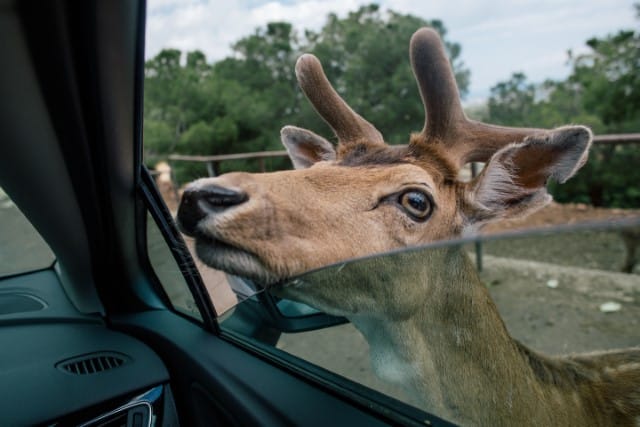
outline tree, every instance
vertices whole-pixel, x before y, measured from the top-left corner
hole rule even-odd
[[[497,84],[491,88],[491,95],[488,102],[488,106],[489,118],[492,123],[513,126],[531,126],[531,123],[534,119],[533,114],[536,107],[535,99],[536,97],[536,86],[528,82],[524,73],[518,72],[513,74],[509,80]]]
[[[145,63],[145,93],[144,102],[145,120],[153,122],[144,128],[150,140],[146,141],[152,149],[170,152],[176,149],[181,134],[198,118],[193,116],[193,112],[202,101],[198,87],[210,72],[210,68],[206,63],[204,53],[197,51],[188,53],[186,66],[181,65],[182,52],[176,49],[164,49],[153,58]],[[172,129],[172,134],[171,142],[167,144],[166,126]],[[165,124],[162,134],[158,133],[160,121]],[[159,142],[156,138],[161,138],[164,142]]]
[[[428,21],[412,15],[405,15],[390,11],[383,13],[376,4],[370,4],[348,14],[346,18],[341,19],[330,13],[324,26],[319,32],[306,31],[307,50],[316,54],[323,64],[328,78],[351,106],[360,114],[375,125],[390,143],[406,143],[409,134],[421,127],[424,120],[424,111],[409,62],[408,42],[417,28],[428,26],[435,28],[443,38],[451,60],[461,94],[466,95],[470,74],[459,59],[461,49],[460,45],[446,40],[446,29],[440,20]],[[311,109],[303,105],[300,116],[312,124],[311,128],[321,128]]]
[[[241,39],[232,46],[236,57],[223,59],[214,66],[216,75],[220,78],[236,82],[249,91],[254,101],[268,103],[271,117],[269,124],[263,131],[272,135],[278,144],[277,136],[280,128],[288,123],[293,110],[292,105],[296,97],[296,82],[293,69],[299,50],[297,35],[291,24],[283,22],[274,22],[255,30],[254,34]]]
[[[595,133],[637,132],[640,128],[640,33],[630,30],[622,30],[615,34],[600,38],[592,38],[586,42],[589,51],[578,56],[568,55],[573,71],[565,81],[548,81],[541,84],[528,83],[522,73],[515,73],[510,80],[499,83],[492,88],[488,106],[490,120],[499,124],[519,126],[554,127],[564,123],[580,123],[590,126]],[[591,151],[590,160],[574,179],[562,185],[552,184],[552,192],[558,201],[591,203],[596,206],[627,207],[640,207],[640,170],[628,166],[640,163],[640,149],[637,145],[619,146],[594,146]],[[636,11],[640,14],[640,4],[635,4]]]
[[[586,42],[591,51],[573,58],[573,72],[569,79],[582,87],[584,104],[587,109],[600,117],[610,132],[620,132],[636,130],[640,129],[640,33],[628,29],[600,39],[594,37]]]
[[[171,153],[190,154],[217,154],[264,149],[263,133],[265,125],[270,123],[271,112],[262,100],[256,98],[250,89],[236,81],[227,79],[216,73],[214,68],[207,63],[205,55],[201,51],[187,52],[185,63],[180,63],[184,55],[179,50],[165,49],[145,64],[145,110],[144,133],[145,162],[151,166]],[[193,165],[183,163],[175,165],[176,175],[181,183],[202,174],[203,169]]]
[[[591,127],[594,131],[599,132],[604,129],[602,122],[597,115],[589,112],[583,105],[581,87],[569,81],[556,81],[548,80],[539,84],[530,83],[523,72],[515,72],[508,81],[499,82],[491,88],[491,93],[488,103],[488,121],[497,124],[513,126],[551,128],[567,123],[580,123]]]
[[[256,29],[254,33],[237,41],[233,46],[233,55],[213,64],[208,64],[204,53],[197,51],[184,53],[175,49],[166,49],[145,63],[145,158],[150,164],[172,153],[195,154],[217,154],[280,149],[279,132],[284,125],[293,124],[313,129],[325,135],[331,134],[299,90],[294,71],[295,60],[303,52],[313,52],[323,61],[328,75],[337,89],[355,109],[378,127],[390,142],[406,142],[410,132],[418,129],[423,123],[424,113],[418,90],[408,62],[408,40],[417,28],[427,25],[434,27],[444,36],[446,32],[443,23],[391,12],[382,13],[376,5],[362,7],[342,19],[330,14],[324,27],[320,32],[306,31],[301,38],[289,22],[274,22]],[[461,91],[465,93],[468,85],[469,73],[459,61],[460,46],[446,41]],[[176,169],[180,182],[202,172],[181,163]],[[287,160],[272,160],[272,167],[288,167]],[[252,168],[251,164],[232,164],[234,168]]]

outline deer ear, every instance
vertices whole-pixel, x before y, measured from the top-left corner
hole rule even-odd
[[[317,134],[307,130],[291,126],[286,126],[281,131],[281,139],[296,170],[312,166],[314,163],[325,160],[335,160],[336,156],[335,150],[331,143]]]
[[[526,138],[523,142],[509,145],[496,152],[491,158],[480,175],[468,184],[468,211],[466,215],[469,224],[475,228],[499,219],[524,216],[546,205],[552,198],[545,188],[550,178],[563,183],[575,174],[577,170],[585,164],[592,137],[591,130],[582,126],[565,126],[546,133]]]

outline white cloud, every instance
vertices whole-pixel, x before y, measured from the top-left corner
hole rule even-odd
[[[469,99],[486,97],[492,85],[507,78],[515,71],[524,71],[532,81],[541,81],[547,78],[561,78],[567,75],[566,53],[569,48],[575,51],[582,49],[586,40],[593,36],[602,36],[622,28],[637,27],[632,6],[634,0],[453,0],[446,1],[380,0],[382,7],[431,19],[441,19],[449,30],[448,38],[462,44],[462,59],[471,70],[472,76]],[[201,49],[211,61],[230,55],[232,43],[253,32],[255,28],[271,21],[283,20],[292,23],[298,31],[321,28],[329,11],[343,16],[371,0],[299,0],[277,1],[251,0],[231,0],[216,2],[204,0],[148,0],[147,57],[151,57],[167,46],[185,50]]]
[[[341,16],[345,15],[349,11],[356,10],[363,1],[351,0],[330,0],[326,1],[316,0],[311,0],[290,4],[284,4],[277,2],[270,2],[256,8],[251,11],[251,19],[254,27],[270,21],[280,21],[295,22],[295,27],[301,30],[308,28],[319,29],[324,23],[329,12],[333,12]]]
[[[256,28],[273,21],[290,21],[299,32],[307,28],[319,29],[325,21],[328,13],[333,12],[341,16],[367,2],[362,0],[313,0],[293,2],[288,4],[272,1],[255,5],[239,0],[230,0],[223,2],[197,1],[179,2],[175,0],[150,0],[147,23],[147,36],[146,57],[151,57],[167,46],[184,50],[202,49],[210,60],[219,60],[231,54],[231,45],[241,38],[254,32]]]

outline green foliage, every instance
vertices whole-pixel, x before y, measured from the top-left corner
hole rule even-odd
[[[421,102],[408,62],[408,43],[413,31],[422,26],[431,25],[445,37],[446,31],[441,21],[426,21],[418,17],[390,12],[383,15],[376,5],[364,6],[342,19],[330,14],[325,25],[319,32],[306,31],[302,38],[289,22],[272,22],[233,44],[233,55],[213,64],[207,63],[205,55],[198,51],[183,53],[174,49],[165,49],[145,63],[145,115],[144,134],[145,160],[149,166],[173,153],[206,155],[283,149],[278,134],[282,126],[291,124],[306,127],[326,136],[333,135],[303,96],[298,87],[294,71],[295,60],[303,52],[313,52],[323,61],[329,78],[354,109],[378,126],[389,141],[406,143],[410,132],[422,126],[424,115]],[[460,46],[454,43],[446,42],[461,90],[466,93],[470,73],[459,60]],[[176,174],[181,182],[204,169],[176,163]],[[240,161],[222,164],[221,172],[234,168],[257,171],[259,164]],[[287,159],[270,159],[265,167],[282,168],[291,166]]]
[[[492,88],[488,108],[488,120],[494,123],[513,126],[552,127],[568,123],[578,123],[590,126],[595,133],[613,133],[636,132],[640,131],[640,33],[633,31],[621,31],[600,39],[594,38],[587,41],[588,52],[575,57],[569,56],[573,69],[566,81],[548,81],[541,84],[529,83],[523,73],[516,73],[507,81],[498,83]],[[599,206],[640,208],[640,145],[624,146],[596,146],[592,148],[589,161],[574,178],[562,185],[551,184],[550,188],[557,201],[587,203]],[[640,12],[640,4],[635,8]]]
[[[587,203],[597,206],[628,208],[640,208],[640,169],[636,165],[640,165],[640,145],[608,145],[606,146],[594,146],[591,150],[589,161],[572,179],[561,185],[554,183],[550,186],[551,191],[557,201],[562,202]]]
[[[470,73],[459,60],[461,49],[460,45],[446,41],[446,29],[440,20],[427,21],[419,17],[392,12],[382,13],[376,4],[362,7],[342,20],[331,13],[324,27],[318,33],[307,31],[306,36],[309,41],[308,50],[316,54],[323,64],[328,78],[352,108],[376,126],[390,143],[406,143],[411,132],[420,129],[424,122],[424,110],[409,63],[408,42],[416,29],[426,26],[435,28],[442,36],[451,59],[461,93],[467,93]],[[318,119],[310,109],[302,109],[301,114],[304,123],[317,123]],[[310,126],[327,134],[318,124]]]
[[[173,152],[175,148],[173,131],[166,122],[152,119],[146,119],[143,124],[143,130],[145,137],[145,143],[146,159],[147,165],[152,165],[163,159],[163,155]]]
[[[380,10],[379,6],[372,4],[358,8],[343,18],[330,14],[321,30],[298,32],[287,22],[272,22],[233,44],[233,55],[211,65],[201,51],[185,52],[167,48],[145,63],[144,134],[145,161],[149,166],[173,153],[206,155],[283,149],[278,137],[281,127],[288,124],[303,126],[328,137],[332,133],[298,90],[294,72],[295,61],[302,52],[312,52],[322,60],[327,75],[336,89],[355,110],[380,129],[389,143],[406,143],[409,134],[423,126],[424,111],[408,60],[408,41],[417,28],[430,25],[442,35],[462,96],[467,92],[470,74],[460,59],[461,46],[448,40],[444,24],[438,20],[426,20],[415,16]],[[476,119],[504,125],[550,128],[568,123],[588,124],[596,133],[637,132],[640,128],[640,32],[627,30],[587,41],[588,52],[569,58],[573,71],[567,80],[531,83],[523,73],[514,73],[511,78],[494,86],[487,105],[469,112]],[[594,147],[590,160],[577,176],[564,185],[551,185],[556,200],[590,203],[600,206],[640,207],[640,171],[636,166],[640,163],[640,147],[636,146]],[[179,183],[206,174],[205,166],[186,163],[173,163]],[[221,164],[220,171],[261,169],[258,162],[236,161]],[[270,159],[264,163],[268,170],[291,167],[287,159]],[[640,18],[640,3],[634,7]]]
[[[522,73],[514,73],[510,79],[504,82],[501,82],[491,88],[491,95],[488,104],[490,119],[492,123],[514,126],[530,126],[529,122],[533,119],[532,114],[537,105],[535,102],[536,90],[535,85],[526,81],[526,76]]]
[[[586,54],[580,55],[573,60],[574,70],[569,80],[580,86],[584,91],[584,104],[586,108],[599,116],[611,131],[637,130],[640,123],[639,117],[640,107],[640,34],[633,31],[621,31],[616,34],[600,39],[594,38],[587,41],[590,51]]]
[[[212,145],[214,144],[214,130],[212,126],[207,124],[202,121],[200,121],[188,127],[190,128],[181,135],[177,151],[182,154],[197,154],[211,152]]]
[[[218,142],[221,144],[231,144],[237,141],[239,130],[236,122],[231,117],[227,116],[223,116],[221,117],[216,117],[213,121],[212,126],[212,141]]]
[[[513,126],[550,128],[569,123],[578,123],[590,126],[596,133],[604,130],[602,122],[597,115],[590,112],[583,107],[581,89],[577,86],[568,82],[561,82],[547,81],[539,85],[529,82],[523,73],[514,73],[509,80],[496,84],[491,90],[491,94],[488,104],[488,121],[497,124]]]

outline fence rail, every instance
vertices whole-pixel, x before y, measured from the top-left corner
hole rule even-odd
[[[219,165],[223,162],[233,160],[257,160],[259,169],[262,173],[266,171],[266,166],[264,160],[268,158],[288,157],[287,151],[283,150],[277,151],[267,151],[247,153],[241,153],[217,155],[179,155],[175,154],[168,157],[169,161],[205,163],[209,176],[217,176],[219,173]],[[594,136],[593,144],[604,145],[631,144],[636,144],[640,143],[640,133],[631,133],[627,134],[620,134],[598,135]]]
[[[220,155],[212,155],[208,156],[198,155],[171,155],[168,157],[169,161],[183,161],[201,163],[205,163],[207,168],[208,176],[215,176],[219,175],[219,164],[224,161],[237,160],[252,160],[254,159],[258,161],[259,169],[262,173],[266,171],[265,159],[279,157],[288,157],[287,150],[281,150],[279,151],[267,151],[247,153],[240,153]]]
[[[217,176],[219,173],[219,163],[232,160],[251,160],[256,159],[259,163],[259,168],[262,173],[266,171],[264,160],[268,158],[283,157],[287,157],[288,153],[284,150],[278,151],[268,151],[248,153],[242,153],[219,155],[171,155],[168,157],[169,161],[205,163],[209,176]],[[629,134],[620,134],[598,135],[594,136],[593,143],[599,145],[637,144],[640,143],[640,133],[631,133]],[[475,249],[476,263],[479,271],[482,271],[483,265],[482,246],[480,242],[475,242]],[[478,164],[472,162],[470,171],[471,177],[475,177],[478,172]],[[177,199],[177,183],[172,172],[171,178],[174,184],[174,191],[176,191],[176,201]]]
[[[640,133],[630,133],[628,134],[619,134],[599,135],[595,135],[593,140],[595,144],[635,144],[640,143]]]

